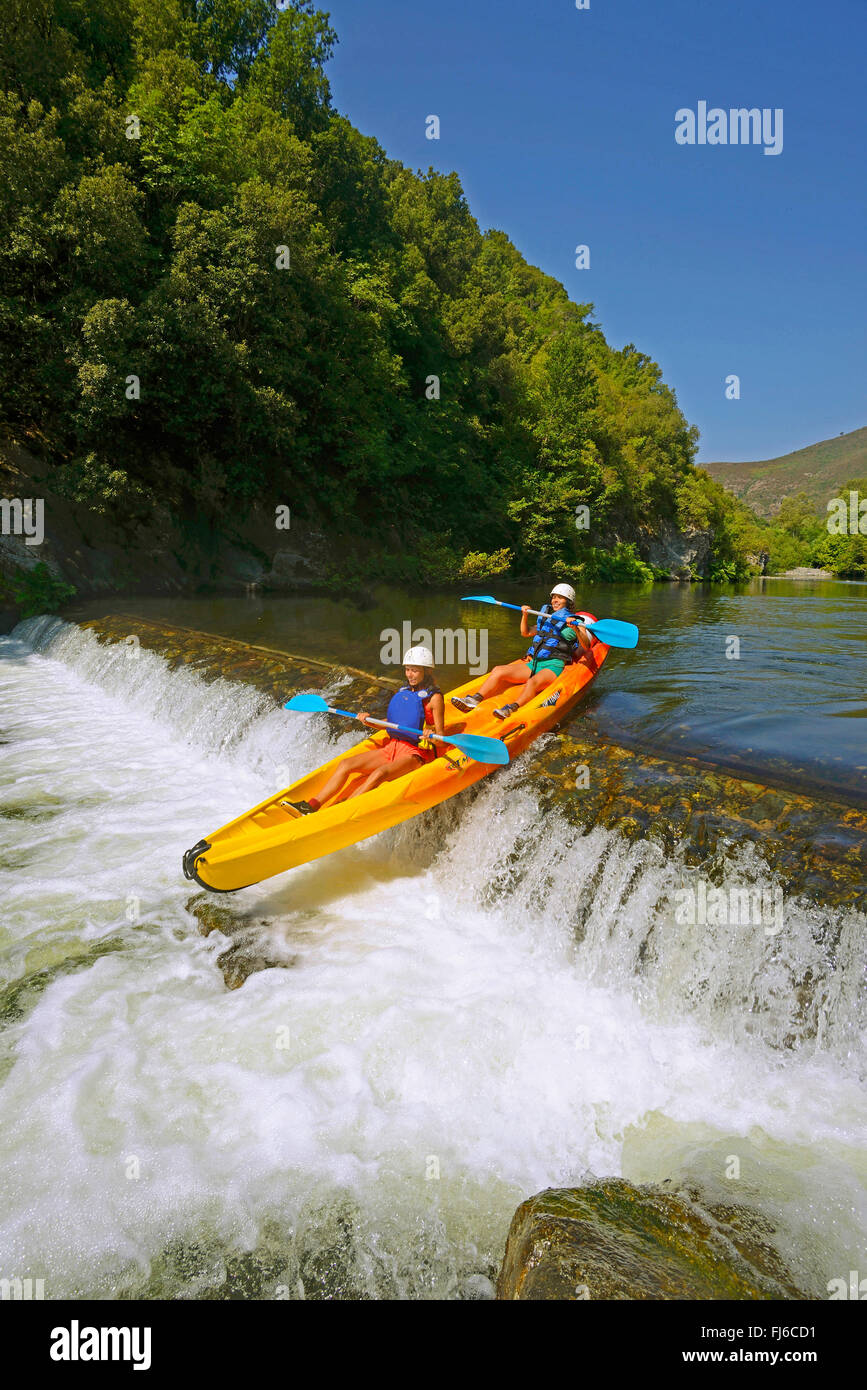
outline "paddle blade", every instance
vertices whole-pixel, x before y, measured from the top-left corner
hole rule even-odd
[[[480,596],[476,595],[474,596],[463,596],[460,601],[477,601],[492,604],[497,604],[498,602],[493,596]]]
[[[298,694],[284,704],[284,708],[290,710],[298,712],[327,712],[330,708],[325,700],[314,694]]]
[[[500,740],[482,736],[466,735],[450,735],[447,741],[459,748],[471,758],[476,761],[493,765],[505,765],[509,763],[509,753],[507,747]]]
[[[636,648],[638,641],[639,631],[636,625],[623,621],[611,619],[603,619],[595,623],[587,624],[587,628],[603,643],[608,646],[627,649]]]

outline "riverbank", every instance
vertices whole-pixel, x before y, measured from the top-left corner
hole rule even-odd
[[[99,512],[77,503],[55,489],[57,473],[47,454],[33,452],[8,436],[0,442],[0,495],[9,499],[37,499],[42,505],[41,520],[0,533],[0,631],[9,630],[19,620],[33,589],[35,568],[45,566],[46,611],[57,611],[57,595],[71,587],[77,602],[105,596],[162,595],[173,596],[219,590],[224,593],[246,594],[254,590],[304,595],[324,590],[336,554],[327,537],[302,520],[287,518],[286,529],[276,529],[274,517],[252,507],[243,519],[226,516],[216,528],[193,516],[185,522],[166,507],[139,514],[130,510],[122,491]],[[25,595],[20,603],[11,602],[16,587]]]
[[[208,519],[196,512],[180,517],[158,494],[149,509],[136,509],[122,485],[95,510],[57,489],[64,458],[49,441],[0,435],[0,495],[13,504],[30,499],[42,507],[38,522],[18,521],[12,513],[0,532],[0,632],[11,630],[17,620],[34,612],[64,612],[71,592],[77,604],[100,597],[284,594],[310,597],[345,591],[347,604],[369,605],[372,584],[411,578],[420,586],[453,581],[457,588],[484,581],[508,568],[508,561],[474,564],[461,576],[461,567],[432,555],[405,562],[413,548],[392,523],[361,536],[355,526],[341,529],[283,505],[271,511],[259,503]],[[611,560],[612,574],[625,580],[694,581],[708,578],[712,552],[712,532],[705,527],[682,530],[666,519],[644,537],[640,548],[646,559]],[[526,581],[548,583],[548,577],[530,574]]]

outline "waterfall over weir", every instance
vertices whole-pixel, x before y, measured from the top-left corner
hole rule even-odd
[[[226,937],[199,935],[179,861],[185,847],[335,751],[324,719],[287,715],[253,688],[169,667],[155,652],[100,644],[92,634],[54,619],[35,619],[0,644],[0,1276],[44,1278],[46,1295],[197,1297],[234,1290],[260,1297],[489,1297],[513,1209],[534,1190],[616,1173],[638,1181],[695,1180],[719,1200],[750,1202],[773,1219],[781,1252],[815,1296],[857,1263],[867,1229],[860,1038],[863,1027],[864,916],[786,898],[782,925],[701,910],[701,875],[647,839],[630,844],[600,825],[584,832],[541,806],[516,766],[490,777],[476,790],[377,838],[230,898],[233,910],[254,915],[277,966],[228,991],[216,962]],[[756,848],[738,848],[728,862],[729,881],[772,904],[775,885]]]

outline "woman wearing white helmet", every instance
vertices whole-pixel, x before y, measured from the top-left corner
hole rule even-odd
[[[535,628],[528,628],[528,605],[522,607],[520,632],[522,636],[533,639],[524,659],[493,668],[477,692],[466,697],[452,697],[452,702],[460,711],[469,712],[488,698],[515,684],[524,683],[519,699],[494,711],[495,717],[504,719],[559,677],[567,663],[572,661],[579,645],[586,651],[591,647],[591,638],[575,613],[575,591],[569,584],[556,584],[550,593],[550,605],[544,605]]]
[[[434,679],[434,658],[429,648],[418,646],[408,650],[403,658],[407,684],[391,697],[385,719],[406,728],[418,729],[418,734],[388,732],[388,739],[383,745],[364,750],[340,762],[315,797],[289,804],[302,814],[314,812],[340,792],[351,775],[361,773],[367,774],[347,799],[363,794],[384,782],[404,775],[413,768],[438,756],[432,738],[444,733],[444,698]],[[364,711],[357,716],[362,723],[369,724],[370,716]]]

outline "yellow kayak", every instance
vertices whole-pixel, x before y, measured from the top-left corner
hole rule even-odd
[[[363,773],[349,779],[337,798],[317,812],[302,817],[287,804],[308,799],[342,760],[387,740],[389,734],[382,729],[196,843],[183,857],[183,874],[210,891],[227,892],[246,887],[360,841],[408,819],[462,791],[493,771],[491,765],[474,761],[454,746],[429,763],[418,765],[404,775],[348,800]],[[565,667],[561,675],[528,703],[501,722],[493,717],[493,709],[516,699],[521,687],[515,686],[483,702],[468,715],[461,715],[450,703],[451,697],[472,694],[486,678],[480,675],[445,696],[445,733],[469,733],[502,739],[513,761],[536,737],[552,728],[578,701],[610,650],[595,638],[585,658]]]

